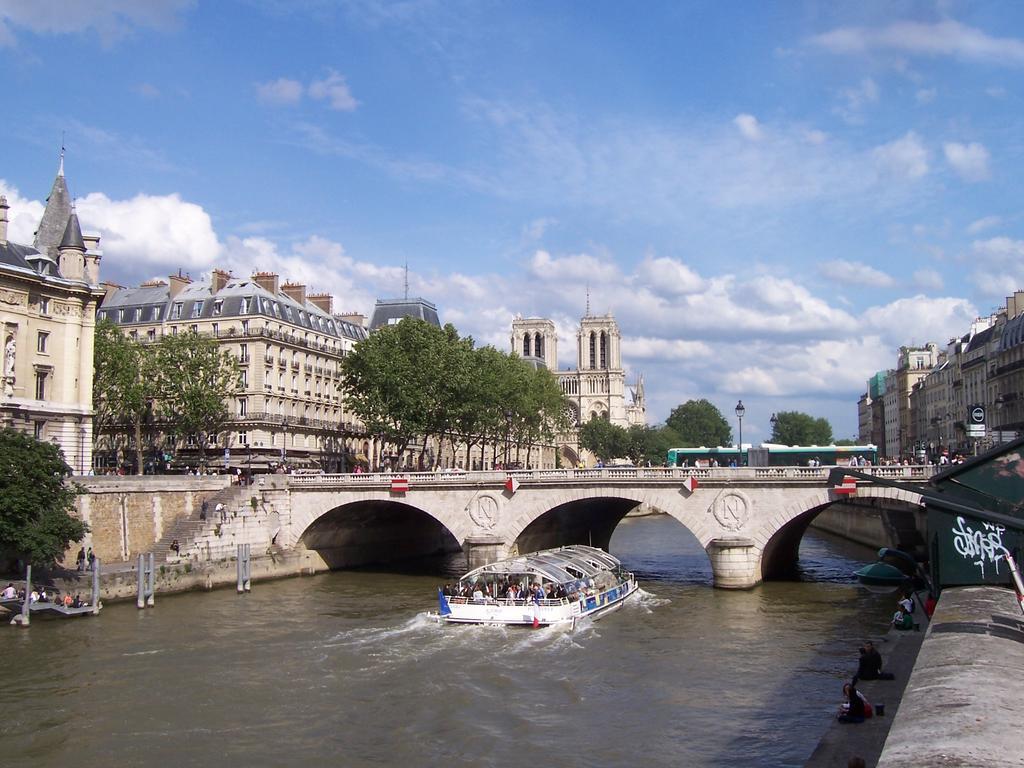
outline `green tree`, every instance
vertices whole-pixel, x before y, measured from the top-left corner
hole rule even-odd
[[[732,433],[728,423],[716,406],[704,398],[699,400],[690,400],[674,408],[666,421],[666,425],[679,437],[680,443],[674,447],[709,447],[726,446],[732,444]]]
[[[832,444],[833,436],[832,427],[826,419],[813,417],[805,413],[794,411],[777,413],[772,433],[771,442],[784,445],[799,446],[824,446]]]
[[[221,351],[218,341],[214,338],[190,332],[176,335],[164,335],[155,347],[153,366],[154,380],[159,399],[158,410],[160,418],[181,435],[194,435],[198,444],[201,458],[205,457],[205,448],[210,443],[215,443],[228,417],[229,403],[239,389],[240,377],[236,361],[229,353]]]
[[[601,460],[606,462],[614,458],[626,456],[630,448],[629,434],[625,428],[612,424],[606,419],[598,417],[591,419],[581,426],[579,433],[580,446],[596,455]]]
[[[97,324],[95,334],[94,365],[94,423],[97,432],[107,436],[115,447],[124,452],[129,444],[134,444],[136,472],[141,475],[144,469],[143,452],[144,447],[143,432],[151,426],[153,400],[157,394],[153,365],[153,347],[143,345],[124,336],[112,321],[103,318]]]
[[[82,521],[71,515],[75,498],[81,491],[80,486],[66,481],[72,473],[57,446],[35,440],[8,427],[0,430],[0,553],[6,561],[21,559],[35,565],[51,565],[64,554],[71,542],[81,541],[88,529]]]

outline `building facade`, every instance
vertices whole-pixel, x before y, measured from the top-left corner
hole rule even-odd
[[[78,474],[85,474],[92,465],[93,422],[92,394],[95,311],[104,293],[99,284],[99,236],[83,235],[77,215],[73,210],[64,174],[63,156],[32,246],[8,241],[8,206],[6,198],[0,195],[0,338],[3,342],[0,396],[0,423],[60,446],[67,464]]]
[[[213,455],[215,465],[263,472],[282,466],[321,469],[327,472],[352,470],[354,463],[365,463],[372,447],[359,421],[345,410],[339,363],[366,334],[364,327],[332,314],[331,295],[307,293],[305,285],[281,282],[277,274],[262,271],[241,279],[216,268],[209,279],[195,282],[179,274],[132,288],[109,285],[99,316],[115,323],[126,336],[144,343],[154,342],[164,335],[191,332],[212,336],[237,361],[241,387],[228,405],[229,421],[216,445],[205,446]],[[198,449],[192,437],[164,433],[157,444],[145,447],[151,456],[175,455],[177,466],[195,460]]]
[[[512,322],[511,347],[513,352],[544,366],[554,374],[566,399],[566,413],[573,430],[560,438],[562,458],[569,464],[574,464],[581,459],[578,441],[578,428],[593,418],[602,418],[621,427],[646,424],[646,407],[642,375],[638,377],[634,387],[628,388],[621,360],[621,334],[615,318],[610,314],[595,316],[588,313],[581,320],[576,332],[577,343],[574,365],[563,369],[558,368],[557,334],[554,322],[544,318],[524,318],[517,316]]]

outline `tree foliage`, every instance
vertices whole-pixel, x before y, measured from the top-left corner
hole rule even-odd
[[[466,443],[471,449],[479,443],[482,464],[486,445],[490,443],[493,461],[506,440],[516,451],[550,438],[564,426],[564,400],[556,380],[549,371],[535,369],[513,354],[502,353],[490,346],[476,348],[471,337],[461,338],[452,325],[439,328],[416,318],[404,318],[399,323],[381,328],[356,346],[341,364],[347,407],[365,424],[369,432],[379,434],[401,454],[414,438],[431,436]]]
[[[592,418],[580,427],[579,434],[580,446],[597,456],[601,461],[606,462],[612,459],[626,456],[629,449],[629,434],[625,428],[610,423],[606,418]]]
[[[63,555],[72,541],[81,541],[88,529],[83,522],[70,514],[80,487],[67,481],[72,473],[58,446],[36,440],[6,427],[0,431],[0,552],[3,560],[20,559],[35,565],[50,565]]]
[[[665,423],[678,437],[680,442],[675,447],[713,447],[730,445],[732,441],[732,432],[728,423],[716,406],[704,398],[699,400],[689,400],[673,409]]]
[[[112,321],[103,318],[97,324],[95,334],[94,363],[94,422],[97,433],[107,435],[119,450],[126,450],[129,444],[134,444],[137,471],[141,474],[143,467],[143,429],[151,425],[152,403],[157,394],[155,376],[153,347],[146,347],[124,336]]]
[[[191,332],[180,334],[163,336],[154,348],[153,371],[157,396],[156,406],[159,418],[170,425],[181,435],[194,435],[202,456],[208,443],[215,442],[228,417],[229,400],[237,392],[240,382],[240,375],[233,357],[222,350],[217,340],[212,337]]]
[[[824,446],[832,444],[833,436],[832,428],[827,419],[813,417],[805,413],[794,411],[777,413],[772,433],[771,442],[784,445],[801,446]]]

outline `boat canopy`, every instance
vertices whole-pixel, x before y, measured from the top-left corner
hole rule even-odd
[[[462,577],[460,581],[474,580],[484,575],[536,574],[549,581],[561,584],[615,570],[621,566],[621,562],[615,557],[600,549],[584,545],[569,545],[560,548],[540,551],[527,554],[489,564],[471,571]]]

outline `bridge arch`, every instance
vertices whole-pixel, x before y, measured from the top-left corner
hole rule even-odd
[[[352,501],[335,506],[309,521],[298,537],[298,542],[307,549],[317,552],[329,569],[336,569],[397,562],[414,558],[461,551],[460,543],[442,521],[428,512],[410,504],[395,500],[384,498]]]

